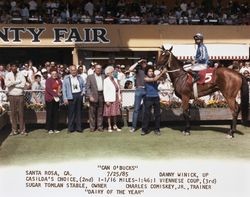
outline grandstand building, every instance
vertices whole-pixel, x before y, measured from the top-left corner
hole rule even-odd
[[[1,63],[6,64],[14,60],[18,60],[21,62],[31,59],[36,65],[41,64],[48,60],[57,62],[63,64],[78,64],[79,60],[83,60],[84,64],[88,65],[93,61],[97,61],[104,64],[130,64],[141,57],[148,58],[153,62],[158,53],[160,45],[173,46],[173,52],[182,60],[190,59],[194,55],[195,47],[193,40],[193,35],[198,32],[202,32],[205,37],[205,42],[208,47],[210,59],[219,60],[244,60],[249,59],[250,30],[249,21],[250,16],[249,11],[249,5],[244,1],[183,1],[172,1],[168,0],[162,1],[108,1],[100,1],[96,0],[92,1],[77,0],[71,1],[46,1],[36,0],[37,6],[35,6],[33,0],[32,11],[29,4],[30,1],[16,1],[16,5],[11,2],[0,1],[1,20],[0,29],[0,55]],[[87,3],[92,2],[95,7],[92,17],[88,17],[82,13]],[[29,9],[29,16],[25,17],[16,13],[19,8],[22,10]],[[219,10],[227,13],[227,18],[222,22],[223,16],[218,15]],[[80,18],[77,18],[77,13],[79,13]],[[130,8],[129,12],[124,8]],[[195,14],[199,13],[198,19]],[[6,12],[9,17],[6,17]]]

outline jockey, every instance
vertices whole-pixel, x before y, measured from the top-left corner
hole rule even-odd
[[[209,61],[209,57],[206,46],[203,43],[204,36],[200,33],[198,33],[194,35],[195,44],[197,44],[197,47],[196,54],[193,61],[192,60],[192,64],[190,64],[184,65],[184,70],[191,74],[194,79],[194,82],[198,81],[200,78],[199,74],[197,73],[201,70],[207,69]]]

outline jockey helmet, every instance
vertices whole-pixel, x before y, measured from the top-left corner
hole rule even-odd
[[[204,36],[202,35],[204,34],[199,33],[195,34],[193,38],[196,40],[203,40]]]

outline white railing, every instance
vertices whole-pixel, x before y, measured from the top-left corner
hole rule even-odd
[[[39,91],[29,90],[25,90],[24,93],[25,91],[24,95],[26,104],[30,104],[39,102],[42,104],[44,104],[45,103],[44,98],[44,90]],[[134,99],[135,89],[124,89],[121,91],[122,95],[122,107],[124,108],[129,107],[133,107],[134,103]],[[206,102],[212,99],[219,100],[224,100],[224,98],[220,92],[218,91],[211,95],[208,95],[200,98],[200,99],[205,101]],[[169,102],[174,101],[180,101],[175,95],[173,91],[171,90],[166,90],[162,93],[167,97],[165,97]],[[4,104],[8,104],[7,95],[7,91],[1,90],[0,91],[0,105]],[[240,102],[240,95],[237,99],[238,102]],[[61,100],[61,105],[62,103],[62,98]]]
[[[24,96],[26,104],[39,103],[43,104],[45,103],[44,98],[44,90],[37,91],[31,90],[25,90],[24,92]],[[122,98],[122,106],[123,108],[128,107],[133,107],[134,103],[134,101],[135,89],[123,89],[121,90]],[[1,102],[3,103],[7,102],[7,97],[6,95],[7,91],[2,91],[4,90],[0,91],[0,104]],[[176,96],[175,99],[173,98],[174,96],[172,92],[171,91],[167,91],[167,95],[169,95],[169,100],[175,100],[176,100]],[[2,94],[2,98],[1,100],[1,96]],[[62,98],[61,101],[62,103]]]
[[[28,104],[35,103],[39,103],[43,104],[45,103],[44,98],[44,90],[37,91],[31,90],[26,90],[24,91],[24,95],[25,103]],[[135,90],[134,89],[130,90],[125,89],[121,91],[122,93],[123,102],[122,103],[122,107],[132,107],[134,104],[134,94]],[[6,103],[8,102],[7,97],[7,91],[1,90],[0,91],[0,103]],[[62,104],[62,100],[61,98],[61,102]]]

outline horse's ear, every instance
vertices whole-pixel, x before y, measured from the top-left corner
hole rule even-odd
[[[171,52],[173,48],[173,46],[170,46],[172,47],[168,50]]]
[[[160,47],[162,51],[165,51],[166,50],[163,44],[161,47]]]

